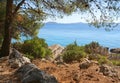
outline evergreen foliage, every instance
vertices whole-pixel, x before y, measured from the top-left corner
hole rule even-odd
[[[118,66],[120,66],[120,61],[118,60],[111,60],[112,64]]]
[[[90,44],[86,44],[85,47],[85,51],[89,54],[97,54],[98,52],[98,47],[100,47],[100,46],[98,42],[91,42]]]
[[[16,13],[16,16],[15,14],[13,22],[11,26],[12,27],[11,34],[12,32],[11,37],[14,38],[16,40],[20,40],[21,35],[22,37],[26,37],[30,36],[28,37],[33,37],[37,36],[39,30],[43,25],[43,23],[41,22],[37,22],[38,17],[37,19],[34,14],[36,14],[32,11],[28,10],[26,10],[27,14],[25,13],[20,12],[22,13]],[[5,23],[4,25],[6,10],[5,11],[6,7],[6,1],[1,1],[0,4],[0,34],[1,42],[2,42],[4,33],[4,29]],[[15,3],[14,5],[13,3],[13,7],[16,7]],[[41,16],[41,18],[44,18],[44,16]],[[27,15],[30,14],[32,15]]]
[[[47,42],[46,44],[44,39],[36,38],[38,37],[31,39],[30,40],[26,40],[22,43],[14,43],[13,46],[15,48],[26,55],[28,56],[26,57],[32,58],[30,57],[35,58],[43,58],[47,56],[50,56],[51,54],[51,50],[49,49],[48,48]]]
[[[76,42],[73,43],[75,44],[70,44],[66,47],[64,52],[63,55],[63,60],[66,62],[81,61],[79,60],[83,58],[87,55],[86,54],[84,50],[84,47],[82,46],[78,46]]]

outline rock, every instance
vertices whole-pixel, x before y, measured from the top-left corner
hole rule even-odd
[[[16,68],[20,67],[26,63],[31,63],[30,60],[31,59],[27,59],[29,58],[23,56],[20,52],[13,48],[12,48],[10,52],[10,54],[8,58],[8,62],[12,68]]]
[[[37,68],[37,66],[31,63],[27,63],[29,64],[26,64],[20,67],[15,73],[15,74],[22,82],[23,83],[58,83],[55,77],[48,74],[43,71],[41,71],[41,70]]]
[[[98,61],[90,60],[87,59],[89,58],[84,58],[82,62],[81,62],[79,66],[81,70],[82,69],[86,69],[90,67],[91,66],[93,66],[98,65]]]
[[[80,66],[79,64],[80,69],[86,69],[90,67],[91,63],[88,59],[84,59],[80,64]]]
[[[120,48],[114,48],[109,50],[111,51],[109,52],[119,54],[120,52]]]
[[[51,49],[53,54],[53,59],[56,60],[61,60],[61,56],[60,55],[63,51],[64,49],[65,48],[57,44],[54,45],[50,46],[49,45],[49,49]]]
[[[100,66],[100,72],[104,73],[103,74],[103,75],[111,77],[118,77],[117,71],[113,68],[105,64],[104,64]]]
[[[90,63],[89,63],[83,62],[85,63],[82,63],[79,65],[80,69],[86,69],[90,67]]]
[[[77,82],[75,83],[79,83],[80,77],[80,75],[78,73],[74,73],[73,76],[73,80]]]

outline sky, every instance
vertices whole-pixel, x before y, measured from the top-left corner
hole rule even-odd
[[[62,18],[55,18],[57,19],[53,18],[49,18],[44,22],[51,22],[64,23],[76,23],[81,22],[85,23],[86,21],[80,17],[83,16],[77,13],[73,13],[73,14],[69,16],[65,16]]]
[[[73,13],[73,14],[69,16],[65,16],[62,18],[55,18],[57,19],[53,18],[49,18],[44,22],[50,22],[63,23],[67,24],[68,23],[77,23],[82,22],[83,23],[87,23],[85,19],[82,17],[88,18],[86,19],[90,19],[90,16],[86,15],[83,15],[79,13]],[[120,23],[120,18],[118,18],[118,20],[113,21],[116,23]]]

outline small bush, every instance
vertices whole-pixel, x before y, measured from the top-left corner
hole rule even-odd
[[[108,52],[107,48],[105,48],[101,46],[100,46],[98,42],[92,42],[89,44],[85,45],[85,52],[88,54],[88,58],[91,60],[96,60],[101,64],[109,63],[109,61],[106,56],[108,53]]]
[[[13,46],[15,48],[26,55],[27,55],[27,57],[31,58],[29,57],[34,58],[41,58],[45,57],[49,55],[51,55],[51,50],[49,49],[48,48],[47,42],[46,44],[44,39],[41,39],[37,37],[35,38],[28,40],[26,40],[22,43],[14,43]]]
[[[98,61],[99,64],[111,64],[110,60],[105,56],[98,54],[93,54],[95,55],[90,55],[88,56],[90,60],[93,60]]]
[[[112,64],[116,66],[120,66],[120,61],[118,60],[111,60]]]
[[[107,58],[106,56],[99,56],[98,63],[101,64],[110,64],[110,62]]]
[[[86,53],[84,51],[84,47],[83,46],[79,46],[75,43],[73,44],[71,44],[66,47],[65,50],[63,54],[63,59],[65,62],[69,62],[78,61],[82,58],[85,57]]]
[[[34,58],[34,56],[26,54],[24,54],[24,56],[30,58],[28,59],[33,60]]]
[[[95,54],[89,54],[88,56],[89,60],[98,60],[100,57],[101,56],[103,55]]]
[[[22,47],[23,43],[21,42],[17,42],[12,44],[14,46],[12,47],[16,49],[21,52],[22,52]]]
[[[99,43],[97,42],[92,42],[89,44],[85,45],[85,52],[89,54],[94,54],[98,53],[98,49],[97,51],[98,47],[100,47]]]

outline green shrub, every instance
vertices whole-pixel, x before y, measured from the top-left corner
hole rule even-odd
[[[26,40],[22,43],[14,43],[13,46],[15,48],[26,55],[27,55],[27,57],[37,58],[41,58],[45,57],[49,55],[51,55],[51,50],[49,49],[48,48],[47,42],[46,44],[44,39],[41,39],[37,37],[29,40]]]
[[[34,56],[26,54],[24,54],[24,56],[30,58],[28,59],[33,60],[34,58]]]
[[[110,64],[110,62],[107,58],[106,56],[101,56],[103,55],[99,56],[98,63],[101,64]]]
[[[103,55],[95,54],[89,54],[88,57],[89,60],[98,60],[100,57],[101,56]]]
[[[21,42],[17,42],[12,44],[14,46],[12,47],[16,49],[21,52],[22,52],[22,47],[23,43]]]
[[[71,44],[66,47],[65,50],[63,54],[63,59],[65,62],[69,62],[78,61],[82,58],[85,57],[86,53],[84,51],[84,47],[83,46],[79,46],[75,43],[73,44]]]
[[[120,61],[118,60],[111,60],[112,64],[116,66],[120,66]]]
[[[91,60],[97,60],[100,64],[109,63],[109,61],[105,55],[106,51],[103,51],[103,49],[106,49],[104,47],[100,46],[98,42],[92,42],[89,44],[85,45],[85,51],[88,55],[88,58]]]
[[[98,54],[92,54],[94,55],[90,54],[92,55],[88,55],[89,60],[93,60],[98,61],[99,64],[111,64],[110,60],[105,56]]]
[[[97,42],[92,42],[89,44],[85,45],[85,52],[89,54],[97,54],[98,52],[98,47],[100,47],[99,43]]]

